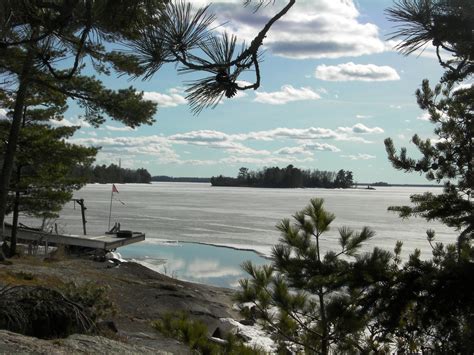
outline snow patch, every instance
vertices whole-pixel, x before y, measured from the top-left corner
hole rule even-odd
[[[254,346],[270,354],[276,354],[277,350],[277,346],[274,342],[263,329],[260,325],[257,324],[253,326],[246,326],[231,318],[221,318],[220,321],[225,323],[226,322],[233,326],[237,328],[237,333],[239,333],[245,338],[250,339],[245,343],[250,346]]]

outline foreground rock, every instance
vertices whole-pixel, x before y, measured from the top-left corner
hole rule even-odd
[[[26,353],[31,354],[125,354],[152,354],[165,355],[171,353],[147,347],[128,344],[99,336],[73,335],[65,339],[55,340],[43,340],[6,331],[0,329],[0,354]]]
[[[145,347],[136,350],[141,353],[149,348],[155,353],[159,350],[177,354],[185,354],[190,353],[189,349],[175,340],[164,337],[153,329],[151,323],[167,313],[176,312],[184,312],[194,319],[198,319],[206,324],[211,335],[220,324],[219,318],[236,318],[237,314],[232,309],[232,290],[185,282],[162,275],[135,263],[124,263],[114,268],[108,268],[107,264],[81,259],[69,259],[47,263],[36,259],[24,258],[20,259],[12,259],[13,265],[0,265],[0,286],[20,284],[27,285],[40,285],[53,288],[63,283],[72,282],[79,284],[90,282],[110,286],[109,297],[116,305],[117,313],[107,319],[119,331],[112,336],[130,346]],[[65,344],[72,340],[79,346],[75,352],[100,353],[115,353],[115,351],[101,350],[91,350],[96,338],[75,335],[67,340],[62,339],[58,341],[42,343],[52,346],[58,343]],[[8,349],[0,347],[0,352],[9,353]],[[1,346],[10,346],[3,338]],[[71,348],[67,347],[63,352],[69,352]],[[96,344],[106,344],[98,340]],[[81,340],[84,347],[80,348]],[[88,341],[93,342],[89,346]]]

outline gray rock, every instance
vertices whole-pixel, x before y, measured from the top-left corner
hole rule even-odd
[[[251,326],[255,325],[255,320],[251,319],[243,319],[238,322],[242,324],[242,325]]]
[[[18,334],[3,330],[0,330],[0,354],[24,353],[33,354],[51,354],[53,355],[66,354],[150,354],[167,355],[171,353],[154,348],[135,345],[127,344],[114,340],[98,336],[92,336],[77,334],[71,336],[65,339],[48,340],[43,340]]]

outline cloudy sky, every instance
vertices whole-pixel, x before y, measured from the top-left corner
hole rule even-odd
[[[262,83],[258,91],[248,91],[232,99],[226,99],[214,109],[205,110],[198,116],[192,116],[182,90],[188,77],[176,74],[174,66],[165,67],[150,80],[129,82],[126,78],[104,77],[105,84],[115,88],[133,85],[144,92],[146,98],[160,104],[155,124],[133,130],[111,121],[96,130],[81,120],[79,108],[71,107],[61,124],[81,124],[82,128],[73,139],[76,143],[101,146],[98,162],[107,164],[121,160],[124,167],[144,167],[154,175],[189,176],[235,175],[241,166],[256,169],[266,166],[284,166],[291,164],[303,168],[326,170],[348,169],[353,171],[358,182],[386,181],[424,183],[423,177],[396,172],[387,161],[383,140],[392,136],[397,146],[409,146],[409,140],[415,132],[424,137],[432,137],[432,127],[416,104],[414,93],[425,77],[436,83],[442,72],[430,48],[407,58],[393,50],[394,43],[388,39],[394,25],[385,18],[384,10],[392,4],[392,0],[298,0],[296,5],[271,31],[265,42],[264,60],[261,65]],[[233,32],[242,40],[250,40],[273,13],[283,6],[283,0],[254,14],[251,8],[242,7],[243,0],[215,0],[212,8],[219,14],[217,23],[224,24],[226,31]],[[195,5],[207,4],[206,0],[194,0]],[[408,151],[416,153],[412,146]]]

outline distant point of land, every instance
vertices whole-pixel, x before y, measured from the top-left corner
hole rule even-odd
[[[380,182],[377,182],[373,183],[356,183],[353,185],[358,186],[364,186],[383,187],[443,187],[443,185],[433,184],[408,184],[392,183]]]
[[[211,182],[211,178],[203,177],[174,177],[162,175],[160,176],[153,176],[151,179],[152,182],[184,182],[203,183],[209,183]]]

